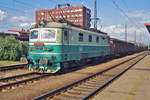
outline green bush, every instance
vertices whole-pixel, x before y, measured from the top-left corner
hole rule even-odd
[[[10,37],[0,38],[0,60],[15,60],[13,61],[18,60],[22,57],[23,57],[27,56],[28,48],[28,43],[24,43],[19,41],[15,39],[16,38],[12,36],[8,36]]]

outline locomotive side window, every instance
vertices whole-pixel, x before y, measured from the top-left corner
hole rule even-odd
[[[103,40],[106,38],[102,37]]]
[[[83,39],[83,33],[79,33],[79,41],[81,41],[82,43]]]
[[[99,43],[99,37],[97,35],[96,39],[96,43]]]
[[[88,40],[90,42],[92,42],[92,35],[89,35]]]
[[[67,40],[68,40],[68,31],[64,31],[64,39]]]

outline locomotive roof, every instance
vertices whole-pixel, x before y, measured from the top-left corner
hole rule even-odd
[[[92,29],[86,29],[74,26],[70,25],[66,23],[50,22],[48,22],[48,23],[40,25],[41,24],[35,24],[31,26],[31,29],[38,28],[67,28],[80,31],[82,32],[86,32],[94,34],[100,34],[98,35],[108,36],[107,33],[102,32],[98,31],[100,32],[96,32]]]

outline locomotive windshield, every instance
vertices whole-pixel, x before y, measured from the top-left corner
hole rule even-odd
[[[49,28],[42,28],[40,29],[35,29],[31,30],[30,39],[30,41],[56,41],[57,31],[57,29]]]
[[[41,32],[41,41],[55,41],[56,39],[56,33],[57,33],[55,29],[42,29]]]

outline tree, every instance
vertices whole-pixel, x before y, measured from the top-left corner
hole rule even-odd
[[[27,56],[28,46],[27,42],[26,44],[22,43],[19,41],[15,39],[16,38],[12,36],[8,36],[10,37],[0,38],[0,60],[18,60],[22,57],[23,57]]]

